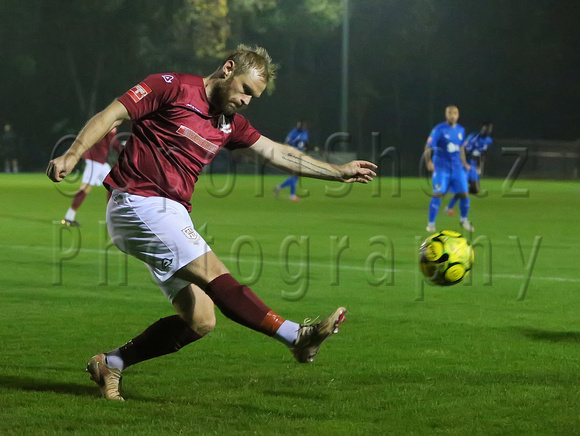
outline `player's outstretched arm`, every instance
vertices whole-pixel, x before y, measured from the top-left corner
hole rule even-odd
[[[92,117],[82,129],[69,149],[61,156],[51,160],[48,165],[46,172],[47,176],[54,182],[60,182],[70,173],[81,158],[84,152],[88,150],[105,136],[110,130],[119,125],[124,121],[131,119],[127,110],[117,99],[106,108]]]
[[[350,183],[354,182],[363,183],[367,183],[372,180],[376,174],[374,171],[377,167],[374,163],[361,160],[352,161],[344,165],[335,165],[315,159],[300,151],[288,145],[277,143],[263,136],[262,136],[249,148],[254,152],[271,165],[282,170],[301,176]]]

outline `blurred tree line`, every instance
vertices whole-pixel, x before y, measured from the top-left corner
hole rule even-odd
[[[281,140],[299,117],[312,121],[314,141],[322,147],[327,137],[339,129],[343,0],[168,0],[164,1],[94,0],[73,1],[5,0],[0,1],[0,102],[0,122],[10,122],[25,144],[20,156],[25,170],[43,169],[57,140],[65,134],[77,132],[89,117],[150,73],[178,71],[206,75],[215,69],[224,55],[239,43],[264,45],[281,68],[273,92],[250,106],[246,115],[259,130],[273,139]],[[353,136],[351,150],[370,158],[371,132],[382,132],[382,147],[396,146],[402,155],[407,173],[416,171],[418,158],[431,127],[443,119],[443,109],[449,102],[460,106],[460,122],[473,131],[484,118],[494,120],[497,134],[506,137],[573,139],[578,138],[579,59],[576,53],[580,1],[549,0],[350,0],[349,129]]]

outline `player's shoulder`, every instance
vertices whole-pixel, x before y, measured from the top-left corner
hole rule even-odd
[[[202,87],[204,86],[203,82],[203,78],[204,77],[191,74],[183,73],[173,73],[173,74],[180,84],[188,86],[197,87]]]
[[[244,129],[251,125],[250,124],[249,120],[242,115],[238,113],[236,113],[230,117],[226,117],[226,122],[230,124],[236,129]]]
[[[438,134],[446,129],[446,127],[449,127],[447,123],[443,122],[434,126],[431,133],[431,136],[437,135]]]
[[[145,80],[159,83],[160,85],[171,86],[179,87],[184,86],[194,87],[203,86],[203,77],[185,73],[171,72],[167,72],[163,73],[157,73],[149,75]]]

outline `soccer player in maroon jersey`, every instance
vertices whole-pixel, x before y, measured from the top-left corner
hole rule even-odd
[[[73,198],[71,206],[67,211],[61,224],[68,226],[77,226],[81,225],[76,221],[76,214],[87,195],[91,191],[93,186],[101,185],[111,168],[107,160],[110,149],[114,149],[117,153],[121,151],[121,146],[116,137],[117,129],[113,128],[106,136],[84,153],[82,157],[85,161],[85,167],[81,181],[81,185]]]
[[[200,339],[215,327],[215,305],[229,318],[249,328],[275,338],[286,345],[301,364],[311,362],[325,339],[337,332],[347,310],[341,307],[317,324],[301,325],[283,318],[268,307],[249,288],[237,282],[194,228],[190,216],[192,191],[202,168],[212,160],[221,148],[247,148],[274,166],[298,175],[333,181],[368,183],[376,175],[374,163],[358,160],[339,166],[316,160],[289,146],[275,142],[261,135],[237,112],[261,95],[275,75],[275,66],[264,48],[239,45],[215,72],[205,77],[174,73],[151,75],[90,119],[66,153],[48,163],[47,176],[57,183],[67,176],[83,154],[112,129],[125,121],[132,121],[132,134],[104,183],[112,195],[107,207],[107,225],[112,240],[119,249],[144,261],[161,289],[176,309],[177,314],[159,320],[126,344],[105,354],[97,354],[89,362],[86,368],[106,399],[123,400],[119,390],[121,371],[142,361],[177,351],[184,346]]]

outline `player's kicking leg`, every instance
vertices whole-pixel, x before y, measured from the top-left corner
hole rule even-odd
[[[345,320],[346,309],[342,307],[337,309],[327,318],[316,324],[299,324],[283,318],[270,309],[249,287],[240,284],[231,276],[226,268],[213,252],[208,252],[203,256],[191,262],[175,274],[179,277],[191,281],[197,281],[224,315],[234,321],[249,328],[272,337],[283,343],[291,350],[298,361],[302,363],[311,363],[318,352],[322,342],[333,334],[338,332],[339,325]]]
[[[340,324],[345,320],[347,310],[343,307],[339,307],[328,317],[322,321],[316,324],[305,324],[300,326],[297,338],[293,345],[289,348],[299,363],[309,363],[313,361],[323,341],[332,335],[338,333]]]

